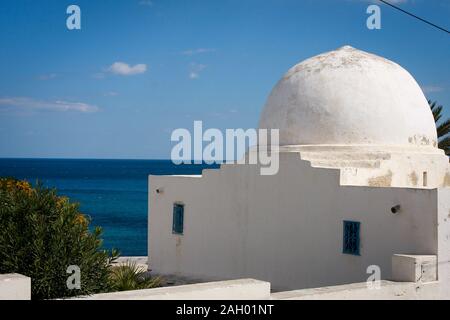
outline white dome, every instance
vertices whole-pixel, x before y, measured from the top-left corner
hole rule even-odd
[[[337,50],[315,56],[300,63],[291,68],[276,85],[270,94],[260,118],[259,128],[280,129],[280,145],[308,145],[312,144],[355,145],[394,145],[437,146],[437,137],[435,123],[426,99],[418,84],[410,74],[398,64],[378,56],[346,46]]]

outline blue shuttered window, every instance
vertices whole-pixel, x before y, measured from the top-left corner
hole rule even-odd
[[[183,234],[184,222],[184,205],[175,203],[173,209],[173,219],[172,232],[175,234]]]
[[[360,222],[348,221],[343,221],[343,253],[348,254],[356,255],[360,255]]]

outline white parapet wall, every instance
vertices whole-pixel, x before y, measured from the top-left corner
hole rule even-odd
[[[407,282],[431,282],[437,280],[437,257],[434,255],[413,255],[395,254],[392,258],[392,280],[396,281]]]
[[[71,299],[92,300],[269,300],[381,300],[450,299],[442,295],[441,283],[437,281],[424,283],[420,282],[396,282],[383,280],[378,282],[372,282],[369,286],[366,282],[335,286],[296,290],[273,293],[270,293],[270,283],[251,279],[224,281],[160,288],[128,291],[109,293],[73,298]]]
[[[25,276],[20,274],[14,273],[9,274],[0,274],[0,300],[31,300],[31,278]]]
[[[271,283],[253,279],[241,279],[201,283],[169,287],[106,293],[76,297],[71,299],[92,300],[270,300],[332,300],[339,299],[362,300],[370,300],[385,299],[389,300],[406,299],[450,299],[448,292],[449,283],[446,277],[437,278],[437,257],[433,255],[414,255],[396,254],[392,257],[393,281],[383,280],[379,281],[355,283],[333,286],[329,286],[271,293]],[[0,300],[29,300],[31,296],[31,278],[15,273],[0,275]]]
[[[383,280],[368,286],[367,282],[344,285],[308,289],[287,291],[272,294],[271,299],[276,300],[409,300],[422,299],[426,300],[437,299],[448,299],[448,297],[442,296],[439,289],[440,284],[437,282],[422,283],[406,282],[394,282]]]
[[[339,299],[362,300],[372,300],[385,299],[389,300],[408,299],[450,299],[446,291],[449,284],[447,281],[437,281],[436,255],[416,255],[394,254],[392,258],[394,281],[384,280],[323,287],[286,291],[274,293],[270,292],[270,283],[252,279],[246,279],[211,282],[160,288],[100,294],[74,298],[78,299],[109,300],[237,300],[241,299],[256,300],[332,300]]]
[[[448,281],[437,281],[437,257],[434,255],[416,255],[394,254],[392,258],[392,281],[383,280],[315,288],[281,292],[272,294],[271,299],[276,300],[335,300],[339,299],[360,300],[401,300],[424,299],[450,299],[450,297],[446,292],[449,285]]]
[[[270,298],[270,283],[253,279],[238,279],[240,280],[221,281],[187,285],[149,289],[127,291],[99,294],[88,296],[74,298],[77,299],[100,300],[265,300]]]

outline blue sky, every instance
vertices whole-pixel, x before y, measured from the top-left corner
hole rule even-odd
[[[256,128],[261,109],[272,87],[290,67],[306,58],[347,44],[394,60],[412,73],[430,99],[437,100],[446,107],[450,117],[450,35],[424,24],[385,5],[381,5],[382,30],[366,29],[366,7],[376,1],[364,0],[177,0],[43,0],[37,1],[1,0],[0,8],[0,157],[122,158],[169,158],[171,147],[170,134],[174,128],[192,128],[194,120],[203,120],[205,128]],[[395,0],[399,6],[450,29],[450,0]],[[66,9],[71,3],[81,7],[81,30],[67,30],[66,25]]]

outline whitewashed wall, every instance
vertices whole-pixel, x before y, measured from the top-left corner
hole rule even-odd
[[[82,296],[71,299],[78,300],[265,300],[270,298],[270,283],[253,279],[238,279],[240,280],[222,281],[167,287],[125,291],[97,294],[89,296]]]
[[[31,300],[31,278],[20,274],[14,273],[8,274],[0,274],[0,300]]]
[[[437,265],[438,273],[438,281],[445,285],[439,286],[440,294],[450,299],[450,188],[442,188],[437,190],[438,200],[438,267]]]
[[[382,188],[339,186],[339,170],[311,168],[308,162],[300,160],[297,153],[281,153],[280,172],[274,176],[260,176],[258,166],[240,165],[228,165],[219,170],[205,170],[202,178],[150,176],[149,201],[149,258],[150,268],[157,273],[181,275],[207,279],[227,279],[249,277],[271,282],[274,289],[296,289],[359,282],[367,280],[366,268],[373,264],[380,265],[383,279],[389,279],[391,272],[391,256],[396,253],[407,254],[437,254],[437,191],[400,188]],[[361,222],[361,256],[342,254],[343,230],[343,220],[353,220]],[[172,235],[172,210],[174,201],[185,203],[184,235]],[[402,211],[397,215],[390,213],[391,206],[401,204]],[[158,187],[163,193],[155,193]]]

